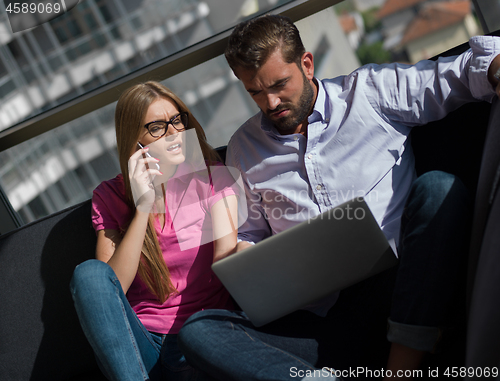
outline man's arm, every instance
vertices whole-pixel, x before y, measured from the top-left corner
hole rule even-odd
[[[496,95],[495,90],[496,83],[493,76],[495,70],[499,64],[497,57],[500,53],[500,38],[491,36],[475,36],[469,40],[471,48],[460,55],[449,57],[440,57],[437,61],[424,60],[412,65],[397,64],[373,65],[366,65],[346,77],[343,83],[345,90],[354,91],[354,99],[366,97],[366,101],[372,106],[375,111],[384,117],[391,126],[411,127],[425,124],[442,118],[452,111],[466,103],[481,100],[491,102]],[[355,91],[361,86],[363,91]]]
[[[246,219],[238,229],[238,243],[235,251],[239,251],[270,236],[272,234],[271,229],[268,223],[258,195],[251,191],[246,178],[246,174],[242,170],[236,153],[237,149],[234,148],[234,141],[229,142],[226,157],[226,165],[235,168],[240,171],[246,198],[247,212]]]

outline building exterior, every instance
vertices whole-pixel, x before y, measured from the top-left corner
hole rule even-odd
[[[267,10],[286,1],[274,0],[252,0],[227,2],[222,0],[84,0],[68,13],[30,30],[11,34],[5,12],[0,13],[0,131],[29,117],[45,111],[187,47],[226,29],[243,17]],[[0,185],[13,207],[26,223],[90,198],[92,191],[99,182],[114,176],[120,171],[116,153],[116,143],[114,133],[114,103],[0,153]],[[253,102],[231,72],[223,57],[219,56],[199,66],[167,79],[164,83],[181,96],[205,129],[210,142],[215,147],[226,144],[235,129],[258,110]],[[314,52],[318,78],[349,73],[359,65],[344,36],[332,9],[327,9],[314,15],[314,19],[305,19],[298,22],[307,49]]]
[[[473,17],[471,11],[471,5],[469,0],[462,0],[461,1],[430,3],[425,4],[408,26],[403,36],[401,43],[405,50],[410,62],[415,62],[432,57],[450,48],[470,39],[471,37],[480,33],[478,26]]]
[[[382,23],[382,33],[384,37],[384,48],[392,52],[395,60],[404,61],[414,63],[422,59],[426,59],[434,56],[466,41],[471,37],[481,32],[472,14],[471,0],[387,0],[378,12],[378,16]]]
[[[428,0],[386,0],[383,6],[378,12],[378,17],[382,23],[382,29],[384,37],[384,47],[386,50],[390,50],[399,45],[403,37],[404,32],[406,28],[416,15],[422,3]]]
[[[374,8],[378,8],[382,6],[384,4],[385,0],[353,0],[356,9],[361,12]]]
[[[353,50],[356,50],[359,46],[364,36],[365,32],[363,19],[360,13],[356,12],[351,12],[349,13],[344,13],[339,16],[339,20],[342,28],[347,38],[349,43]]]

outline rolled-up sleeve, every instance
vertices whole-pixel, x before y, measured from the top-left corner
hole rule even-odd
[[[374,110],[378,110],[380,116],[391,125],[395,123],[411,127],[425,124],[442,118],[465,103],[477,101],[486,101],[491,102],[495,94],[494,89],[488,80],[488,68],[492,61],[500,52],[500,38],[489,36],[477,36],[470,39],[470,49],[457,56],[441,57],[436,60],[424,60],[412,65],[396,63],[381,65],[367,65],[355,71],[344,80],[352,84],[357,83],[362,83],[370,90],[366,92],[366,99]],[[344,85],[354,90],[358,86]]]
[[[475,98],[491,102],[495,96],[494,90],[491,84],[488,80],[487,75],[489,67],[494,58],[500,53],[500,38],[492,36],[475,36],[470,39],[469,43],[473,54],[472,57],[469,69],[469,73],[470,89],[472,94]]]

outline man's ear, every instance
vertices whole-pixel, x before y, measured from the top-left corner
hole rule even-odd
[[[306,52],[302,55],[301,60],[301,66],[304,73],[307,79],[312,80],[314,76],[314,61],[313,54],[310,52]]]

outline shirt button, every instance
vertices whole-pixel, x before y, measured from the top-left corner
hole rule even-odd
[[[294,136],[294,140],[297,141],[298,140],[298,136]]]
[[[308,159],[312,159],[312,155],[310,153],[307,157]]]
[[[317,190],[321,190],[322,188],[322,186],[321,185],[317,185],[316,188]]]

